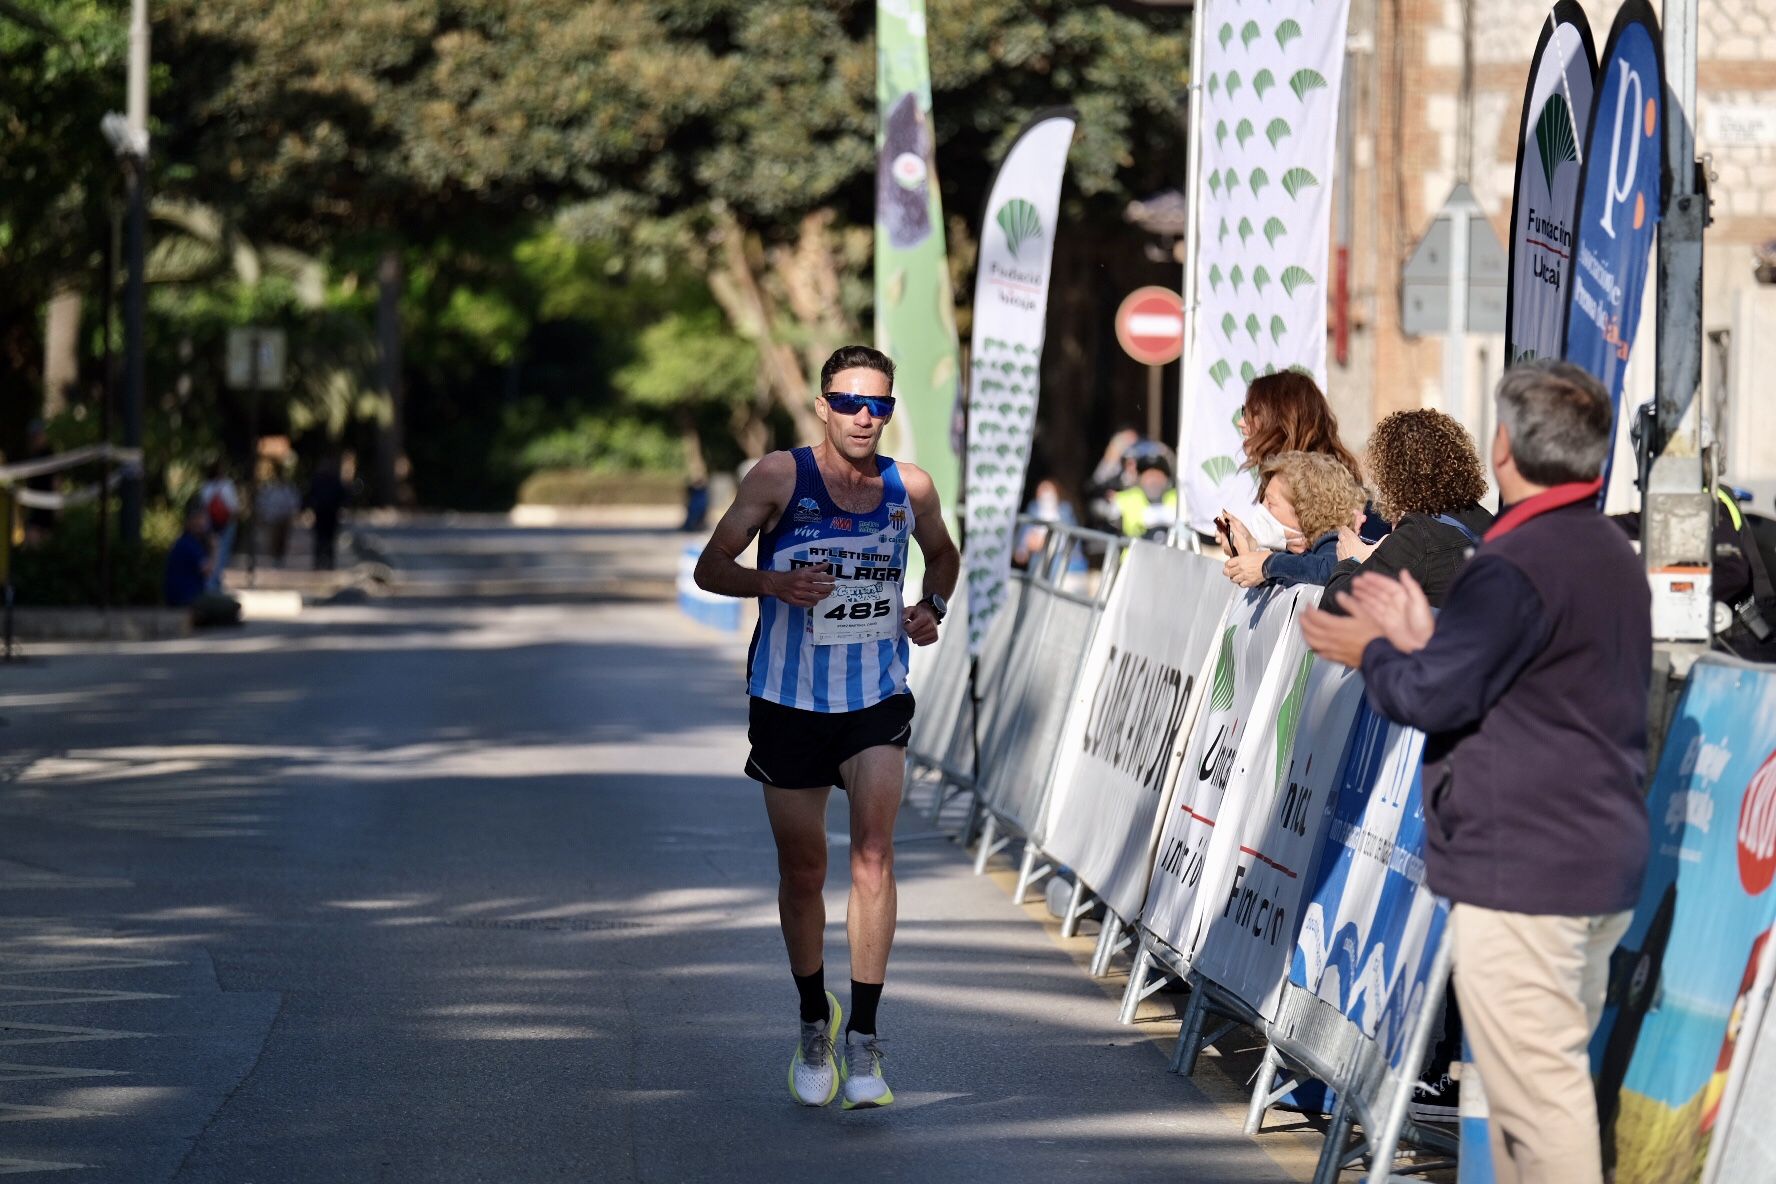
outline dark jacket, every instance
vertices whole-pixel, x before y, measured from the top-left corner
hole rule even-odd
[[[1432,606],[1441,609],[1457,574],[1477,541],[1495,521],[1491,512],[1475,503],[1449,516],[1467,528],[1471,535],[1428,514],[1408,513],[1364,563],[1351,558],[1339,562],[1327,584],[1320,606],[1341,615],[1344,610],[1337,603],[1337,593],[1348,590],[1359,571],[1395,576],[1409,571],[1425,592]]]
[[[1529,914],[1600,915],[1634,907],[1648,855],[1648,822],[1644,797],[1651,646],[1650,595],[1641,562],[1619,530],[1594,509],[1595,486],[1556,489],[1503,515],[1453,585],[1430,644],[1408,656],[1381,639],[1364,651],[1363,671],[1371,701],[1382,714],[1427,732],[1423,781],[1427,825],[1427,881],[1436,892],[1462,904]]]
[[[1321,535],[1305,553],[1277,552],[1270,555],[1264,563],[1263,571],[1267,584],[1278,587],[1288,587],[1300,584],[1323,585],[1337,563],[1338,532],[1334,530]]]
[[[185,607],[194,603],[203,593],[207,580],[206,567],[210,558],[208,542],[200,536],[185,531],[168,551],[163,580],[163,595],[167,605],[173,607]]]

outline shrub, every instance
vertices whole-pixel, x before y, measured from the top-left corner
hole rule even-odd
[[[540,470],[525,480],[518,493],[518,504],[558,506],[621,505],[663,505],[682,504],[685,494],[684,478],[669,474],[653,473],[624,474],[590,472],[583,469]]]
[[[42,541],[14,548],[12,578],[17,604],[48,606],[96,606],[100,603],[98,575],[98,507],[87,504],[59,512],[54,531]],[[162,603],[162,586],[167,553],[182,528],[178,512],[163,506],[145,513],[141,543],[127,548],[114,542],[109,557],[111,590],[110,603],[116,606],[153,606]],[[116,514],[114,508],[108,526],[116,532]]]

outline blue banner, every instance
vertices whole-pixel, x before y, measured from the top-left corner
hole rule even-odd
[[[1666,168],[1664,140],[1664,82],[1657,20],[1647,0],[1626,0],[1614,23],[1602,61],[1587,130],[1579,192],[1575,259],[1566,314],[1563,357],[1595,375],[1609,391],[1618,419],[1626,368],[1638,325],[1650,253],[1663,205]]]
[[[1698,1178],[1717,1114],[1742,1010],[1763,940],[1776,913],[1776,671],[1705,660],[1695,666],[1667,738],[1649,800],[1653,839],[1651,857],[1635,919],[1612,962],[1609,1007],[1592,1045],[1607,1155],[1613,1133],[1617,1184],[1685,1184]]]
[[[1425,819],[1422,802],[1422,732],[1386,721],[1365,701],[1359,710],[1337,786],[1327,838],[1290,969],[1289,980],[1329,1002],[1384,1048],[1392,1065],[1400,1064],[1409,1019],[1422,1005],[1436,951],[1447,919],[1447,906],[1424,885]]]

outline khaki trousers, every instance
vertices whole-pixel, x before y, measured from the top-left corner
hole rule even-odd
[[[1466,1036],[1490,1107],[1490,1134],[1497,1184],[1603,1184],[1599,1128],[1587,1047],[1602,1010],[1607,989],[1609,958],[1632,920],[1629,912],[1587,917],[1510,913],[1457,904],[1451,913],[1455,981]]]

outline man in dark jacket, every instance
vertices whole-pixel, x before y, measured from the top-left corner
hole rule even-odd
[[[1500,382],[1493,463],[1505,508],[1453,585],[1439,618],[1412,577],[1361,576],[1342,599],[1350,617],[1305,613],[1302,630],[1316,653],[1362,670],[1371,701],[1385,716],[1426,731],[1427,883],[1451,901],[1456,987],[1470,1044],[1489,1100],[1495,1175],[1500,1184],[1602,1184],[1601,1152],[1587,1047],[1604,1002],[1610,954],[1627,928],[1647,859],[1649,834],[1645,803],[1647,692],[1651,661],[1650,595],[1642,565],[1620,530],[1597,511],[1598,476],[1611,442],[1610,398],[1592,377],[1567,363],[1537,362],[1510,370]]]

